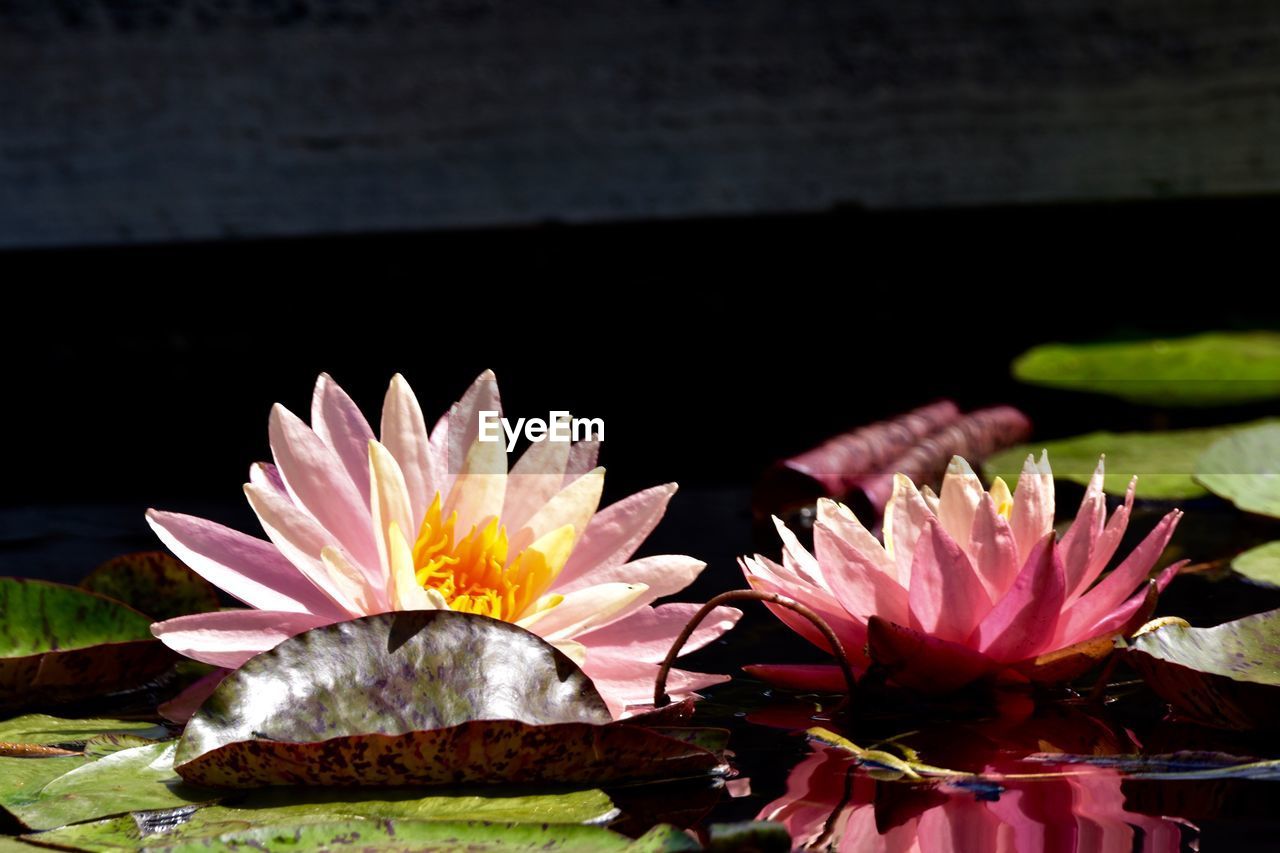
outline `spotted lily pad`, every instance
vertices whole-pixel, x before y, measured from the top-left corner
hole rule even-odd
[[[468,783],[593,784],[639,779],[685,777],[710,773],[722,764],[715,753],[638,726],[613,724],[603,701],[583,671],[546,641],[510,623],[453,611],[410,611],[361,618],[305,632],[254,658],[224,680],[187,725],[175,758],[176,771],[189,782],[230,787],[273,785],[435,785]]]
[[[1046,344],[1035,347],[1015,359],[1012,368],[1015,377],[1024,382],[1048,387],[1105,394],[1137,403],[1164,407],[1231,405],[1280,398],[1280,334],[1273,332],[1212,332],[1184,338],[1076,344]]]
[[[1273,585],[1280,586],[1280,541],[1273,541],[1250,549],[1236,556],[1231,563],[1231,568],[1236,572],[1252,580]]]
[[[60,584],[0,577],[0,656],[0,710],[72,701],[137,686],[167,670],[175,657],[150,634],[150,618],[123,604],[91,592]]]
[[[1126,658],[1140,672],[1149,685],[1183,717],[1211,726],[1233,729],[1277,728],[1280,724],[1275,708],[1280,699],[1280,609],[1257,614],[1210,628],[1193,628],[1170,624],[1130,640]]]
[[[1197,462],[1195,477],[1199,483],[1214,493],[1233,502],[1239,509],[1280,518],[1280,423],[1272,423],[1234,432],[1218,440],[1203,453]]]
[[[607,795],[596,789],[540,793],[504,790],[489,796],[457,793],[423,797],[421,791],[410,789],[382,789],[375,793],[335,789],[305,794],[271,791],[239,802],[234,806],[193,806],[157,811],[142,811],[120,817],[63,827],[38,835],[42,842],[70,848],[100,851],[130,850],[198,844],[231,833],[260,830],[290,832],[316,824],[353,823],[359,821],[486,821],[498,823],[573,824],[598,823],[613,817],[617,811]]]
[[[170,555],[159,551],[124,554],[101,565],[81,582],[80,587],[130,605],[158,621],[191,614],[217,611],[220,605],[216,589],[208,582]]]
[[[1011,484],[1015,483],[1028,454],[1039,456],[1041,449],[1046,449],[1056,478],[1087,485],[1101,455],[1106,454],[1106,473],[1104,489],[1113,495],[1123,495],[1132,476],[1138,475],[1137,498],[1157,500],[1181,500],[1202,497],[1210,492],[1194,478],[1200,456],[1216,442],[1238,432],[1266,425],[1280,427],[1280,420],[1272,419],[1237,425],[1172,431],[1116,433],[1101,431],[1063,439],[1018,446],[989,457],[982,466],[989,479],[999,475]]]
[[[152,836],[128,847],[104,843],[92,835],[92,828],[71,827],[60,832],[36,837],[43,843],[56,843],[66,848],[94,851],[135,850],[139,849],[182,853],[212,849],[274,851],[354,849],[364,851],[416,853],[425,850],[463,850],[475,853],[516,853],[540,851],[547,853],[661,853],[665,851],[694,851],[702,849],[695,841],[672,827],[659,826],[635,841],[605,828],[568,824],[423,821],[356,818],[270,827],[254,827],[232,822],[223,826],[209,825],[201,836],[188,832]]]

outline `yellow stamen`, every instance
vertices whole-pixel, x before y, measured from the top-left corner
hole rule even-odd
[[[996,477],[993,482],[989,493],[995,505],[996,512],[1007,520],[1010,518],[1013,505],[1013,496],[1006,482],[1001,477]]]
[[[425,588],[438,591],[453,610],[483,615],[514,622],[538,599],[561,569],[567,554],[549,564],[546,554],[534,548],[524,550],[508,563],[509,542],[506,530],[496,518],[490,518],[482,527],[474,526],[461,538],[456,535],[457,512],[443,518],[441,495],[437,493],[423,521],[413,549],[413,561],[417,581]]]

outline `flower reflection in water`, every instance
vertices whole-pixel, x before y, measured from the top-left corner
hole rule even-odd
[[[790,772],[786,794],[765,807],[758,818],[785,823],[798,849],[850,851],[957,851],[1054,851],[1175,852],[1181,847],[1185,822],[1126,811],[1119,772],[1098,767],[1005,761],[985,766],[983,774],[1001,778],[996,782],[947,782],[931,785],[879,780],[859,767],[853,755],[842,749],[821,746]],[[1048,778],[1010,779],[1010,775],[1059,773]]]

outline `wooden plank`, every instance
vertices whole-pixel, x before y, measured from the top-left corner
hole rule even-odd
[[[841,204],[885,208],[1270,193],[1280,188],[1280,17],[1266,0],[1222,4],[1205,0],[860,0],[856,3],[774,0],[568,3],[482,0],[0,0],[0,248],[389,231],[559,221],[575,222],[824,210]]]

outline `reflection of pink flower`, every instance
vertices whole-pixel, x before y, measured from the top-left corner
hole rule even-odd
[[[676,485],[653,487],[597,512],[605,470],[595,467],[598,443],[543,440],[532,444],[509,471],[503,442],[479,441],[480,412],[500,410],[496,380],[486,371],[429,433],[414,392],[400,375],[393,378],[383,406],[379,441],[353,401],[325,374],[316,384],[310,427],[278,404],[270,416],[270,441],[275,463],[254,465],[245,492],[270,541],[260,540],[200,518],[150,510],[147,518],[160,538],[195,571],[254,609],[187,616],[156,624],[152,631],[171,648],[196,659],[232,669],[291,635],[325,624],[392,610],[450,608],[513,622],[545,638],[581,664],[618,717],[629,706],[650,703],[657,666],[697,605],[650,603],[687,586],[705,565],[685,555],[629,559],[661,518]],[[685,649],[702,646],[732,627],[739,613],[720,607]],[[682,696],[727,677],[676,671],[672,696]]]
[[[847,508],[830,500],[819,500],[812,555],[780,521],[775,520],[784,545],[781,566],[761,556],[743,559],[742,566],[753,588],[787,595],[809,606],[830,623],[857,668],[876,661],[899,685],[932,691],[951,690],[988,675],[1016,670],[1031,677],[1070,678],[1080,672],[1059,657],[1051,673],[1043,656],[1130,629],[1150,611],[1155,595],[1176,574],[1177,566],[1164,571],[1153,587],[1146,579],[1170,538],[1181,513],[1172,510],[1119,566],[1095,584],[1115,553],[1126,528],[1135,492],[1131,482],[1123,505],[1108,520],[1100,461],[1072,526],[1059,541],[1054,538],[1054,483],[1047,459],[1027,460],[1014,493],[998,477],[988,493],[965,460],[955,457],[945,475],[940,497],[898,475],[884,518],[883,544],[864,528]],[[843,689],[833,666],[760,666],[751,671],[785,686],[813,689]],[[784,622],[825,650],[827,645],[808,622],[781,608],[773,609]],[[1082,653],[1075,660],[1086,664],[1093,658]]]
[[[970,851],[1101,851],[1129,853],[1140,831],[1141,851],[1179,851],[1182,832],[1178,821],[1133,813],[1125,810],[1120,774],[1113,770],[1080,765],[1019,767],[1021,772],[1060,770],[1069,775],[1048,779],[1002,781],[981,796],[960,786],[921,787],[900,782],[879,782],[857,769],[852,755],[842,749],[822,748],[803,760],[789,774],[787,793],[764,808],[757,819],[779,821],[787,827],[797,847],[816,850],[966,853]],[[986,772],[998,773],[999,767],[988,767]]]

